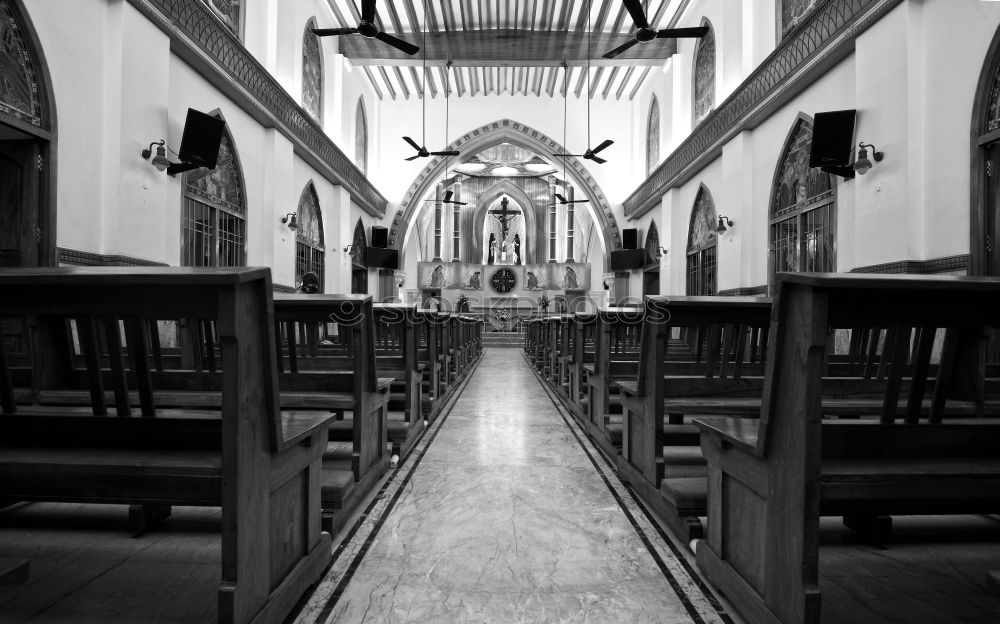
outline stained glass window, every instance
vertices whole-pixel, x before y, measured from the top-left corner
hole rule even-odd
[[[779,18],[780,38],[782,38],[802,22],[809,12],[819,4],[820,0],[781,0],[778,4]]]
[[[356,160],[356,166],[360,169],[362,173],[367,174],[368,148],[368,131],[363,99],[360,98],[357,105],[356,116],[355,150]]]
[[[991,132],[1000,129],[1000,66],[999,64],[993,77],[988,100],[986,112],[986,132]]]
[[[244,266],[246,262],[246,206],[241,168],[233,148],[232,139],[226,131],[221,142],[216,169],[210,170],[202,168],[191,171],[184,176],[184,204],[182,212],[181,261],[182,266]]]
[[[651,174],[659,163],[660,123],[660,118],[659,105],[656,97],[653,95],[650,106],[648,120],[646,141],[647,175]]]
[[[242,0],[204,0],[206,3],[228,28],[240,38],[241,35]]]
[[[323,77],[321,51],[319,38],[311,32],[315,25],[315,20],[310,20],[307,24],[303,35],[302,84],[302,106],[317,121],[322,122],[323,94]]]
[[[716,55],[714,33],[710,23],[706,20],[703,24],[709,27],[708,33],[699,39],[695,56],[693,117],[696,125],[711,112],[715,104],[715,79],[716,75],[715,60]]]
[[[0,112],[7,115],[40,127],[42,123],[42,107],[38,80],[34,66],[33,56],[25,40],[14,9],[7,0],[0,0]]]
[[[646,252],[646,261],[647,265],[652,265],[658,263],[660,256],[660,244],[657,227],[655,221],[651,221],[647,234],[644,248]]]
[[[832,175],[808,166],[812,135],[812,126],[808,120],[799,118],[785,146],[772,194],[770,228],[771,274],[783,271],[818,271],[827,272],[836,270],[836,235],[834,179]]]
[[[717,235],[716,231],[718,220],[711,195],[705,187],[701,187],[695,200],[690,221],[687,249],[687,272],[686,295],[716,295]]]
[[[310,182],[304,189],[300,197],[297,211],[296,250],[296,259],[295,274],[296,284],[301,283],[303,275],[308,272],[314,272],[319,278],[319,283],[322,291],[324,283],[324,264],[325,251],[322,216],[318,198],[314,185]]]

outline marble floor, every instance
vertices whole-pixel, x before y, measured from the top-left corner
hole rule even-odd
[[[467,384],[392,476],[337,553],[335,562],[295,621],[301,624],[340,622],[732,622],[672,543],[634,503],[628,492],[578,428],[554,402],[516,349],[488,349]]]

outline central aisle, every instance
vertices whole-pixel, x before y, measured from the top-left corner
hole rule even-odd
[[[516,349],[488,349],[456,403],[446,410],[394,476],[381,499],[348,544],[299,617],[299,622],[560,622],[564,621],[677,622],[724,622],[682,563],[671,553],[672,548],[642,514],[574,424],[572,428]]]

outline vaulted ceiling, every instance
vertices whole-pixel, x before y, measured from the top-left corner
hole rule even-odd
[[[355,34],[337,36],[340,51],[354,65],[362,68],[379,98],[400,99],[420,98],[425,92],[423,66],[426,61],[426,90],[428,98],[443,95],[447,83],[453,97],[502,94],[545,96],[563,95],[563,84],[578,98],[587,87],[588,61],[590,66],[590,97],[632,99],[655,66],[661,66],[676,50],[676,39],[657,39],[637,45],[613,60],[601,58],[603,54],[634,38],[633,20],[620,0],[378,0],[375,24],[383,31],[423,48],[412,57],[384,43]],[[648,23],[654,30],[674,27],[690,0],[643,0]],[[338,24],[319,24],[323,27],[355,28],[360,21],[360,0],[327,0]]]

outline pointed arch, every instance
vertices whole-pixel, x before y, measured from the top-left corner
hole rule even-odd
[[[367,267],[365,251],[368,245],[365,227],[360,217],[356,223],[353,234],[351,251],[350,254],[352,260],[352,264],[359,267]]]
[[[181,266],[245,266],[247,258],[247,209],[244,178],[240,160],[227,124],[220,145],[217,164],[215,170],[197,169],[184,174],[183,182],[181,232]],[[213,111],[212,115],[224,119],[220,111]]]
[[[646,136],[646,171],[647,177],[658,166],[660,159],[660,113],[658,100],[654,93],[651,99],[647,121]]]
[[[295,276],[296,284],[301,283],[303,275],[308,272],[314,272],[319,277],[320,292],[324,291],[325,279],[325,240],[322,213],[314,183],[310,180],[304,188],[300,196],[296,212],[298,227],[296,231]]]
[[[697,125],[714,109],[716,89],[716,44],[714,28],[708,18],[703,18],[701,25],[709,28],[708,32],[697,41],[693,62],[693,97],[692,108],[693,126]]]
[[[524,216],[526,232],[538,232],[533,202],[524,190],[507,179],[501,179],[499,182],[485,190],[479,197],[473,217],[473,229],[472,252],[470,256],[474,262],[478,259],[484,258],[486,253],[483,230],[483,224],[486,218],[486,211],[501,195],[507,195],[516,203],[522,207],[522,212]],[[540,262],[539,256],[538,239],[531,239],[529,235],[522,243],[523,264],[530,264]]]
[[[323,102],[324,80],[322,51],[320,38],[311,31],[316,27],[316,18],[310,18],[306,24],[303,34],[302,45],[302,106],[316,121],[322,125],[323,117]]]
[[[1000,189],[990,188],[991,177],[987,173],[987,168],[991,166],[995,172],[1000,166],[1000,26],[995,33],[983,63],[974,100],[970,134],[971,152],[970,250],[969,271],[970,275],[1000,275],[1000,249],[995,242],[989,246],[986,240],[999,241],[997,234],[1000,230],[1000,214],[990,207],[998,202]]]
[[[502,143],[510,143],[531,150],[555,160],[553,153],[566,153],[565,148],[550,137],[522,123],[508,119],[501,119],[475,128],[459,137],[446,148],[472,154]],[[402,251],[416,221],[416,217],[421,210],[422,198],[426,197],[436,183],[444,176],[448,164],[444,158],[432,158],[407,191],[393,219],[389,236],[390,245]],[[621,249],[621,235],[609,202],[599,185],[578,158],[566,158],[567,178],[591,200],[588,209],[601,232],[601,243],[605,252]]]
[[[781,271],[818,271],[831,272],[836,270],[836,185],[834,176],[808,165],[812,138],[812,118],[800,112],[792,125],[777,164],[772,185],[769,215],[770,284],[774,284],[774,275]]]
[[[0,208],[0,266],[43,266],[56,264],[56,116],[51,79],[41,44],[22,0],[0,0],[0,127],[6,135],[27,139],[0,143],[0,177],[17,199],[5,202]]]
[[[363,96],[359,97],[356,109],[355,126],[355,164],[360,169],[363,174],[367,175],[368,161],[368,126],[367,122]]]
[[[717,247],[718,235],[716,230],[717,214],[713,198],[707,187],[701,184],[692,207],[686,249],[686,295],[717,295]]]
[[[646,266],[656,265],[658,266],[661,255],[660,252],[660,243],[657,226],[655,220],[651,220],[647,233],[644,247],[646,254]]]

